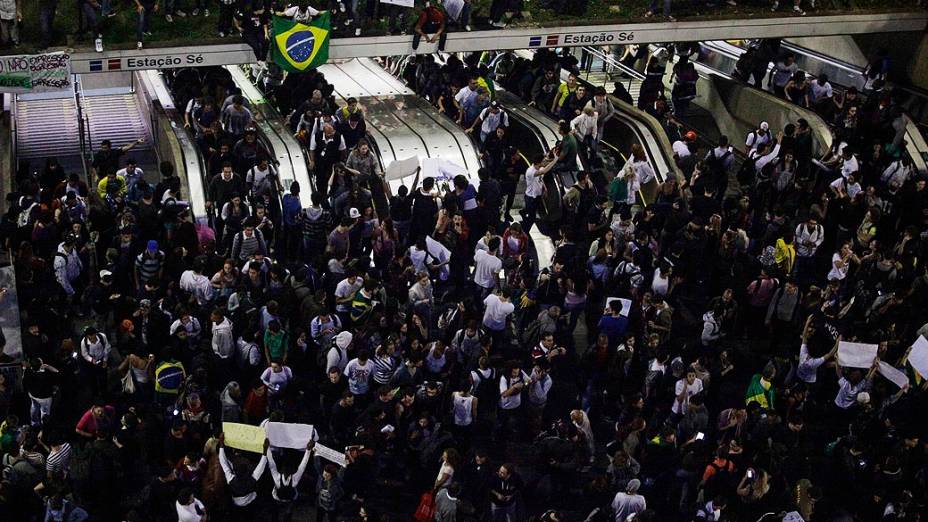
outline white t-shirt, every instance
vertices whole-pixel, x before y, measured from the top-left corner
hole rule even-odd
[[[354,284],[349,282],[348,278],[344,279],[337,284],[335,291],[335,296],[337,299],[355,295],[359,289],[364,285],[360,277],[357,277]],[[342,312],[346,312],[350,311],[351,305],[350,303],[340,304],[336,305],[336,310]]]
[[[842,162],[841,171],[842,176],[846,178],[850,175],[855,173],[859,171],[859,164],[857,158],[852,154],[850,158],[846,159]]]
[[[205,512],[205,505],[199,500],[194,498],[194,501],[188,505],[183,505],[178,502],[175,502],[176,511],[178,516],[178,522],[199,522],[202,520],[202,516],[197,512]]]
[[[526,182],[525,193],[525,197],[540,197],[543,193],[543,176],[537,176],[538,169],[533,165],[528,168],[525,173]]]
[[[370,380],[373,370],[373,363],[369,360],[363,364],[356,358],[350,361],[346,366],[344,370],[344,374],[348,379],[348,388],[351,393],[357,395],[362,395],[368,393]]]
[[[847,183],[846,179],[842,177],[834,180],[829,186],[836,189],[843,188],[850,198],[853,199],[862,189],[861,185],[857,182],[853,183]]]
[[[482,122],[481,127],[481,132],[484,134],[494,133],[499,126],[508,127],[508,116],[504,110],[500,110],[494,114],[488,106],[480,114],[480,118]]]
[[[483,319],[483,325],[488,328],[495,331],[499,331],[504,329],[506,325],[506,317],[514,311],[514,305],[510,302],[504,302],[495,294],[490,294],[484,299],[485,309]]]
[[[283,12],[284,16],[292,18],[295,22],[303,22],[310,21],[314,17],[318,15],[319,11],[310,6],[306,6],[305,10],[301,11],[300,7],[294,5],[289,7]]]
[[[455,96],[455,100],[462,106],[478,96],[476,90],[471,90],[468,86],[464,86],[466,87],[461,88]]]
[[[830,83],[826,82],[824,85],[820,85],[818,81],[814,81],[810,83],[810,88],[812,96],[812,101],[817,102],[823,99],[832,97],[833,93],[833,89]]]
[[[807,344],[801,344],[799,359],[799,364],[797,368],[797,375],[804,383],[814,384],[817,379],[817,371],[820,366],[825,363],[825,357],[812,358],[809,353]]]
[[[683,158],[687,157],[691,155],[689,148],[685,142],[681,140],[676,140],[678,141],[673,142],[672,147],[673,151],[679,158]]]
[[[490,289],[495,288],[498,275],[502,268],[502,262],[498,257],[494,256],[483,250],[477,250],[474,256],[475,263],[474,278],[474,282],[483,288]]]
[[[842,377],[838,380],[839,389],[834,401],[835,405],[843,409],[847,409],[851,407],[856,403],[857,395],[867,387],[869,383],[866,379],[863,379],[855,385],[852,385],[846,378]]]
[[[672,413],[683,414],[689,403],[689,399],[694,395],[703,391],[704,388],[702,380],[697,377],[686,389],[686,394],[682,402],[676,399],[684,390],[685,378],[677,381],[675,387],[675,397],[672,406]]]
[[[500,396],[499,405],[501,409],[510,410],[517,408],[521,405],[521,393],[516,393],[507,397],[503,396],[502,393],[504,392],[517,382],[521,382],[526,385],[528,381],[528,376],[523,370],[520,376],[514,379],[507,376],[502,376],[500,379]]]
[[[834,253],[832,259],[832,267],[827,276],[828,281],[837,280],[843,280],[846,276],[849,270],[850,265],[847,261],[840,269],[836,264],[838,262],[842,259],[839,253]]]

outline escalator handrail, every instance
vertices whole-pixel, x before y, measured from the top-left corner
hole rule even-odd
[[[645,79],[646,75],[624,64],[617,60],[611,55],[609,55],[593,47],[584,47],[583,50],[588,53],[600,59],[609,66],[617,68],[627,75],[634,79],[641,80]]]

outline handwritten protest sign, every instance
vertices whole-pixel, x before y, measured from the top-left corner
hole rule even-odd
[[[0,92],[21,93],[32,93],[64,90],[72,88],[70,55],[63,52],[55,52],[35,55],[29,55],[7,56],[0,59]]]
[[[878,353],[878,345],[874,344],[870,344],[856,343],[840,341],[837,355],[839,364],[843,367],[854,368],[869,368],[872,364]]]
[[[223,430],[226,446],[245,451],[260,453],[264,453],[265,429],[261,427],[236,423],[223,422]]]
[[[885,377],[888,380],[896,385],[897,387],[902,388],[908,384],[908,379],[905,373],[885,362],[881,361],[879,364],[879,373]]]
[[[269,422],[266,426],[266,433],[271,445],[278,448],[305,449],[310,439],[317,440],[318,434],[312,425],[306,424],[300,424]]]

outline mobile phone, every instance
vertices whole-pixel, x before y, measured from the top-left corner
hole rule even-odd
[[[753,469],[749,469],[746,474],[747,478],[752,479],[754,478],[755,474],[754,470]]]
[[[698,440],[703,440],[705,436],[706,435],[702,432],[698,432],[696,435],[695,439]]]

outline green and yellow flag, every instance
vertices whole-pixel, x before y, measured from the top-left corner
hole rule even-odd
[[[307,25],[284,18],[275,16],[273,20],[272,55],[273,61],[286,71],[299,72],[315,68],[327,62],[328,58],[329,38],[331,30],[330,13],[327,11],[322,13]]]

